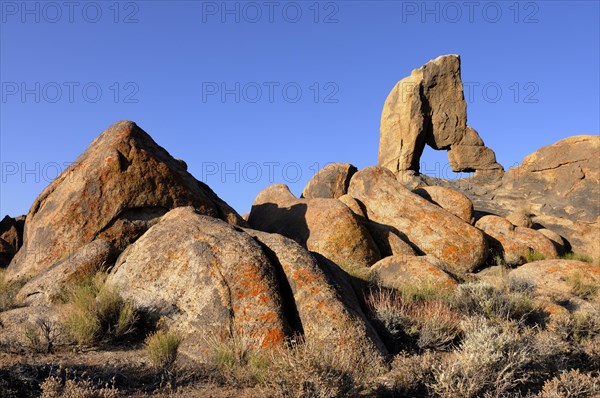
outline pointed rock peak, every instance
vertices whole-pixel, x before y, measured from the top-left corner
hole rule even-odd
[[[132,121],[120,121],[111,126],[92,142],[83,154],[42,192],[33,205],[29,213],[25,230],[23,248],[15,257],[8,269],[8,277],[12,279],[35,275],[79,248],[97,239],[104,239],[114,246],[121,251],[140,236],[164,214],[171,209],[183,206],[192,206],[199,214],[219,218],[232,224],[244,226],[246,222],[206,185],[198,181],[186,171],[185,163],[172,157],[165,149],[161,147],[143,130]]]

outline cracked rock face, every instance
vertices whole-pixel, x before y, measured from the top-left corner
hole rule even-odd
[[[65,258],[84,245],[98,239],[104,239],[121,251],[140,236],[167,211],[178,206],[194,206],[201,214],[219,218],[234,224],[245,224],[239,215],[224,202],[206,185],[198,181],[186,171],[185,164],[175,159],[132,121],[121,121],[111,126],[91,143],[87,150],[40,194],[33,204],[28,214],[24,234],[23,245],[7,269],[7,279],[12,280],[35,275],[47,269],[56,262]]]
[[[396,174],[410,170],[419,172],[419,160],[426,144],[435,149],[448,150],[449,161],[454,172],[466,172],[496,170],[503,171],[502,166],[497,163],[494,152],[485,146],[478,133],[467,124],[467,114],[460,68],[460,57],[456,55],[444,55],[412,71],[411,75],[398,82],[389,94],[385,102],[381,117],[379,154],[378,165],[389,169]]]
[[[507,171],[502,180],[502,185],[498,190],[494,198],[495,202],[504,207],[515,207],[527,205],[535,216],[534,223],[549,229],[567,238],[573,251],[586,254],[596,259],[600,257],[600,136],[582,135],[567,138],[542,148],[526,157],[521,164]]]

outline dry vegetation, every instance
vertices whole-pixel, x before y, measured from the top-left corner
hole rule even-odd
[[[60,326],[42,320],[24,326],[21,350],[2,353],[7,365],[0,366],[0,389],[5,397],[83,397],[159,396],[311,397],[433,396],[442,397],[594,397],[600,395],[600,312],[548,316],[536,304],[534,291],[528,282],[504,277],[496,284],[474,281],[461,283],[456,289],[440,289],[428,284],[393,290],[371,286],[365,294],[365,309],[392,351],[385,363],[352,351],[322,342],[303,342],[301,336],[288,342],[285,348],[268,352],[251,349],[242,336],[209,339],[210,352],[205,364],[195,363],[178,352],[183,337],[174,331],[150,328],[142,321],[143,316],[113,288],[106,285],[102,274],[84,277],[65,290],[62,300],[70,309]],[[573,275],[569,282],[575,295],[589,299],[598,292],[580,275]],[[14,307],[15,285],[1,284],[0,295],[4,310]],[[56,345],[59,334],[72,339],[71,345]]]

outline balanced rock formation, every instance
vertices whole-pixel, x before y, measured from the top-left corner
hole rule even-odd
[[[305,187],[302,194],[302,198],[331,198],[336,199],[346,194],[352,175],[358,170],[355,166],[345,163],[333,163],[318,171],[309,181]]]
[[[411,244],[417,247],[423,252],[438,258],[444,262],[451,272],[471,272],[484,263],[488,254],[486,241],[481,231],[440,207],[431,203],[420,196],[413,193],[402,185],[389,170],[379,167],[368,167],[361,170],[354,175],[351,181],[348,193],[359,201],[365,208],[367,218],[371,221],[391,226],[403,234]]]
[[[251,227],[261,231],[280,234],[289,237],[310,250],[320,254],[347,270],[366,268],[373,264],[381,258],[378,248],[367,230],[359,221],[354,213],[344,204],[336,199],[317,198],[313,199],[298,199],[291,193],[286,185],[277,184],[266,188],[258,194],[254,201],[248,221]]]
[[[461,78],[460,59],[459,55],[448,55],[439,57],[412,71],[411,75],[398,82],[389,94],[385,102],[381,117],[379,155],[378,165],[389,169],[395,174],[402,174],[406,171],[419,171],[419,160],[426,144],[437,150],[443,149],[448,151],[449,160],[453,171],[503,171],[502,167],[496,161],[494,152],[485,146],[478,133],[467,125],[467,113]]]
[[[234,224],[246,225],[240,216],[224,202],[206,185],[198,181],[188,172],[185,163],[174,159],[147,134],[133,122],[121,121],[111,126],[91,143],[88,149],[69,167],[45,189],[33,204],[27,216],[22,249],[16,255],[7,270],[7,278],[11,280],[34,276],[47,269],[56,262],[70,255],[79,248],[97,239],[104,239],[121,251],[147,230],[156,220],[170,209],[181,206],[192,206],[205,215],[220,218]]]

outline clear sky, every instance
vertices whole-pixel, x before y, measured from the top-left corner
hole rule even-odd
[[[40,191],[104,129],[120,119],[132,119],[173,155],[186,161],[192,174],[206,182],[240,213],[248,211],[256,194],[271,183],[287,183],[297,195],[316,170],[329,162],[348,162],[360,167],[377,164],[380,110],[387,95],[396,82],[427,61],[443,54],[460,53],[468,107],[468,121],[497,154],[498,161],[507,169],[538,148],[574,134],[599,134],[599,56],[599,1],[322,1],[259,1],[255,2],[165,1],[68,1],[1,1],[0,50],[0,150],[2,170],[0,214],[25,214]],[[446,153],[428,149],[422,159],[422,169],[429,174],[449,177]]]

